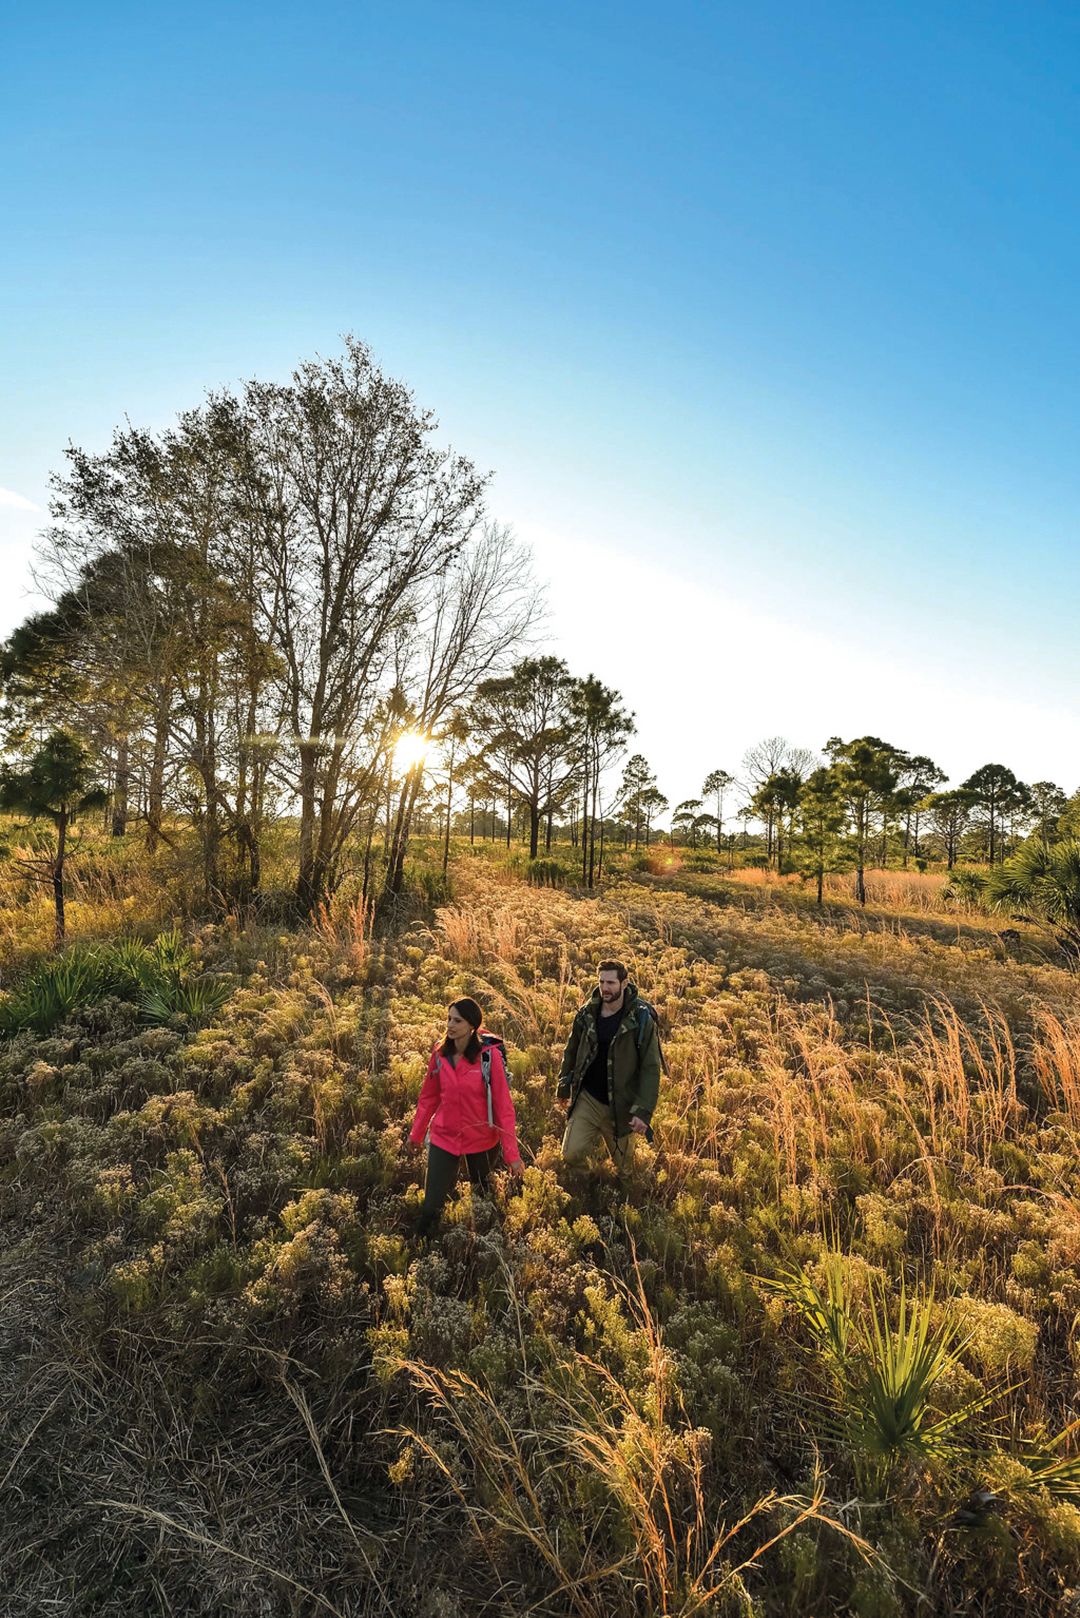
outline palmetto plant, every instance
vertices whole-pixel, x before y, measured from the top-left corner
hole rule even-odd
[[[176,1017],[198,1024],[217,1013],[232,991],[223,979],[190,976],[191,954],[175,929],[149,943],[129,938],[110,945],[77,945],[37,966],[0,1004],[0,1034],[11,1034],[26,1029],[45,1036],[72,1012],[112,996],[138,1004],[145,1021],[158,1024]]]
[[[15,991],[0,1004],[0,1032],[13,1033],[28,1028],[42,1037],[77,1008],[103,998],[114,990],[113,980],[97,950],[76,946],[60,956],[45,962],[19,984]]]
[[[207,976],[185,977],[175,971],[164,974],[141,994],[139,1005],[144,1020],[156,1024],[166,1023],[174,1017],[196,1023],[207,1021],[221,1009],[231,992],[230,986],[220,979]]]
[[[986,883],[987,899],[993,908],[1029,917],[1054,930],[1063,946],[1080,958],[1080,840],[1067,840],[1048,847],[1038,840],[1024,845],[1013,858],[991,872]]]
[[[934,1290],[911,1297],[902,1282],[894,1312],[885,1284],[871,1286],[859,1314],[855,1314],[841,1254],[833,1250],[826,1258],[823,1288],[801,1267],[786,1270],[764,1284],[791,1304],[809,1331],[829,1378],[828,1393],[816,1406],[826,1432],[850,1450],[862,1483],[884,1489],[899,1464],[963,1450],[959,1430],[998,1395],[997,1389],[975,1397],[944,1416],[935,1410],[934,1394],[944,1375],[958,1364],[964,1344],[954,1323],[936,1319]]]
[[[976,1396],[946,1416],[934,1414],[932,1396],[943,1375],[957,1364],[964,1343],[955,1325],[949,1321],[934,1323],[934,1293],[909,1298],[902,1282],[894,1325],[885,1288],[871,1288],[860,1334],[861,1362],[851,1383],[856,1396],[848,1413],[848,1431],[860,1449],[888,1464],[896,1460],[953,1452],[961,1447],[956,1431],[992,1401],[994,1391]]]

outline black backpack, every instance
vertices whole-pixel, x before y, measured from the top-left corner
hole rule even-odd
[[[668,1069],[660,1038],[658,1014],[649,1003],[639,998],[637,1009],[638,1022],[637,1045],[639,1057],[649,1036],[650,1026],[655,1027],[661,1070],[664,1075],[668,1077]]]

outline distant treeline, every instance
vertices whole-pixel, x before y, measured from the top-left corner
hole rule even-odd
[[[40,541],[39,578],[54,603],[19,626],[2,649],[5,808],[53,821],[57,844],[44,872],[56,889],[61,932],[64,844],[71,819],[99,811],[116,837],[140,825],[151,854],[183,824],[196,830],[206,902],[221,907],[259,895],[268,831],[287,817],[296,823],[296,904],[311,910],[352,871],[372,900],[401,891],[409,842],[418,825],[440,832],[446,861],[452,831],[525,838],[531,858],[568,840],[584,883],[594,883],[609,845],[648,846],[671,807],[641,754],[624,761],[634,722],[621,694],[536,649],[542,606],[525,551],[484,512],[485,479],[466,458],[435,445],[435,420],[352,339],[341,357],[302,364],[288,382],[214,393],[159,434],[127,425],[99,455],[70,446],[65,471],[54,479],[50,522]],[[663,836],[810,875],[854,867],[861,899],[866,864],[974,858],[995,865],[1033,832],[1048,843],[1067,830],[1075,807],[1053,783],[1022,784],[1006,767],[989,763],[951,792],[932,760],[869,737],[830,740],[820,756],[773,738],[746,754],[740,779],[720,768],[706,774],[700,797],[673,806]]]

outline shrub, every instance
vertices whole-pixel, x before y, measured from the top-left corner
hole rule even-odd
[[[901,1281],[895,1322],[884,1283],[871,1282],[858,1315],[853,1309],[849,1278],[841,1254],[833,1249],[824,1260],[825,1282],[823,1291],[802,1266],[787,1270],[766,1285],[792,1304],[806,1327],[826,1369],[832,1415],[825,1425],[850,1448],[863,1482],[874,1488],[887,1486],[900,1462],[957,1453],[959,1429],[992,1400],[994,1393],[977,1394],[944,1416],[934,1409],[935,1386],[958,1365],[961,1346],[958,1327],[949,1319],[936,1320],[933,1293],[911,1296]]]
[[[983,907],[987,879],[982,872],[972,869],[955,869],[942,893],[944,901],[955,908],[963,910],[977,910]]]
[[[11,1034],[27,1029],[40,1036],[48,1034],[74,1012],[113,997],[138,1004],[146,1022],[163,1023],[177,1016],[192,1022],[206,1021],[218,1011],[232,992],[223,978],[190,977],[191,953],[176,930],[161,935],[150,944],[131,938],[109,945],[76,945],[32,969],[0,1006],[0,1033]]]
[[[573,880],[573,873],[558,860],[550,858],[537,858],[529,861],[526,870],[526,878],[530,885],[537,887],[562,887]]]

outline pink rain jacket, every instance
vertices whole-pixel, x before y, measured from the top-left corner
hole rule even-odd
[[[491,1049],[491,1081],[494,1128],[487,1123],[487,1094],[479,1055],[473,1061],[460,1054],[453,1065],[436,1045],[432,1052],[410,1135],[412,1143],[421,1144],[430,1125],[431,1144],[458,1155],[484,1151],[501,1143],[503,1159],[509,1165],[521,1157],[516,1139],[516,1120],[502,1055],[496,1047]]]

